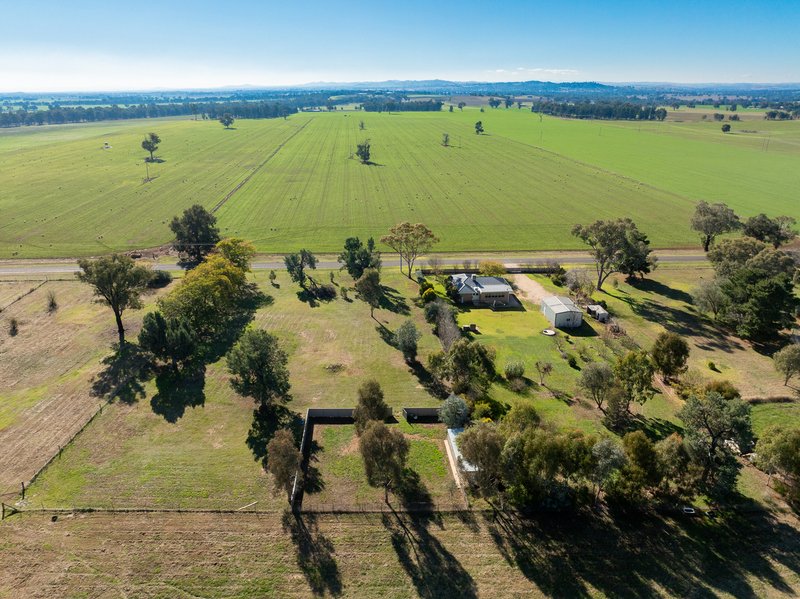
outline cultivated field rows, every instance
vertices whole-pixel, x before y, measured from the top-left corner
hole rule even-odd
[[[283,514],[60,514],[55,522],[49,514],[22,514],[0,523],[0,548],[5,566],[0,570],[0,597],[131,596],[144,598],[301,597],[326,595],[356,597],[548,597],[661,596],[786,597],[800,584],[797,520],[754,515],[720,527],[654,519],[614,523],[599,518],[546,516],[526,523],[494,519],[489,512],[416,517],[389,513],[305,516],[300,521]]]
[[[234,130],[223,130],[217,122],[169,119],[0,132],[0,157],[2,161],[0,207],[6,220],[0,230],[0,257],[69,256],[154,246],[169,242],[168,220],[194,202],[212,208],[235,190],[218,214],[223,233],[251,238],[262,252],[288,252],[303,244],[316,251],[335,251],[346,235],[378,236],[400,220],[424,221],[443,239],[438,249],[445,251],[573,249],[579,246],[569,232],[572,224],[600,217],[632,216],[658,247],[691,247],[698,243],[687,225],[695,202],[724,200],[745,217],[761,211],[800,217],[796,195],[800,182],[800,122],[749,122],[735,124],[733,134],[723,135],[715,122],[639,123],[542,119],[526,110],[467,110],[463,112],[385,114],[349,112],[296,114],[285,120],[238,120]],[[146,184],[141,137],[153,129],[164,139],[157,153],[165,162],[150,165],[151,182]],[[373,165],[362,165],[353,155],[357,141],[371,139]],[[473,124],[481,118],[487,134],[475,136]],[[444,132],[450,133],[450,148],[440,145]],[[101,150],[104,140],[111,142],[112,150]]]

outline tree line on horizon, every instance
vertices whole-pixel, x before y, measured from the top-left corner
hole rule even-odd
[[[53,124],[92,122],[110,120],[120,120],[189,115],[215,120],[226,114],[238,119],[281,118],[298,112],[298,106],[293,102],[248,102],[211,102],[203,103],[189,102],[177,104],[144,104],[125,107],[121,106],[59,107],[48,110],[0,112],[0,128]]]

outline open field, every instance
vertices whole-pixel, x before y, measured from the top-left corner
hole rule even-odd
[[[37,282],[3,283],[0,290],[14,296],[36,289],[7,308],[0,316],[0,445],[0,493],[19,490],[20,482],[26,481],[79,430],[104,402],[99,387],[93,389],[95,378],[102,368],[101,361],[117,338],[110,310],[92,302],[91,289],[75,281],[50,281],[44,284]],[[144,311],[130,311],[123,317],[130,336],[135,336]],[[16,317],[19,323],[19,334],[14,337],[9,336],[7,318]],[[55,294],[58,308],[50,314],[47,308],[49,291]],[[155,299],[154,295],[145,296],[146,303]]]
[[[141,507],[233,509],[255,502],[258,510],[278,510],[284,499],[270,495],[269,482],[257,463],[258,449],[250,449],[246,442],[252,421],[252,402],[236,395],[229,386],[223,360],[208,366],[201,384],[192,394],[175,396],[154,380],[144,384],[130,403],[118,401],[108,406],[38,479],[28,492],[29,504],[53,507]],[[308,407],[348,407],[354,405],[358,385],[371,375],[382,383],[388,402],[398,411],[403,405],[434,406],[440,401],[427,392],[425,369],[411,370],[386,340],[405,317],[412,317],[424,335],[420,342],[420,362],[440,346],[415,301],[416,285],[392,268],[384,271],[384,282],[392,291],[392,301],[372,319],[364,302],[338,299],[313,307],[297,298],[297,288],[281,270],[276,288],[269,285],[263,272],[253,275],[273,302],[257,311],[253,325],[276,333],[290,354],[293,401],[290,408],[301,413]],[[610,359],[624,348],[616,341],[603,340],[602,328],[591,321],[562,341],[563,351],[578,358],[575,370],[560,355],[555,340],[540,334],[549,325],[537,305],[526,302],[525,312],[494,312],[483,309],[463,309],[459,314],[459,324],[477,323],[480,333],[474,338],[496,349],[499,372],[509,360],[523,360],[529,385],[523,393],[516,393],[501,382],[494,384],[490,395],[497,408],[531,401],[545,421],[559,427],[603,435],[610,434],[601,423],[601,413],[577,391],[577,377],[586,360]],[[687,293],[707,271],[687,268],[662,268],[646,280],[632,285],[621,279],[603,295],[633,341],[648,349],[662,327],[677,331],[689,339],[692,349],[690,367],[706,378],[730,378],[749,399],[790,395],[772,366],[771,359],[694,316]],[[318,441],[322,448],[320,472],[330,487],[318,495],[308,494],[309,505],[340,502],[342,497],[362,503],[371,502],[377,492],[364,484],[357,453],[345,429],[320,427]],[[656,396],[644,406],[642,427],[658,438],[682,427],[675,415],[682,403],[670,388],[658,388]],[[797,421],[798,400],[758,402],[753,407],[756,433],[774,422]],[[450,493],[449,478],[436,469],[429,484],[440,502]],[[106,348],[113,338],[113,325],[103,312],[95,312],[92,324],[108,336]],[[542,387],[533,366],[537,360],[552,362],[554,370]],[[543,276],[532,276],[546,291],[564,293]],[[764,499],[757,485],[741,489],[756,500]],[[345,273],[336,275],[339,286],[352,284]],[[91,373],[76,376],[86,389]],[[713,359],[719,372],[708,370],[707,360]]]
[[[224,359],[207,367],[202,383],[190,394],[173,394],[153,380],[136,389],[129,402],[118,401],[108,406],[38,479],[28,494],[32,505],[56,506],[137,507],[152,505],[169,508],[197,507],[235,509],[257,500],[257,510],[278,509],[286,499],[271,496],[270,483],[246,442],[253,417],[253,401],[237,396],[229,385]],[[354,407],[357,387],[369,376],[379,379],[389,404],[397,411],[404,405],[433,406],[440,401],[429,395],[397,350],[386,343],[381,332],[394,330],[405,318],[413,317],[421,331],[429,330],[418,307],[400,296],[412,296],[416,285],[395,270],[385,273],[384,284],[396,290],[397,299],[391,310],[377,310],[376,320],[370,319],[368,307],[361,301],[335,300],[312,307],[297,298],[297,289],[283,272],[278,275],[279,288],[271,287],[263,273],[257,276],[263,290],[272,296],[273,302],[256,313],[253,326],[264,328],[278,335],[289,353],[293,401],[290,408],[302,413],[309,407]],[[438,346],[438,340],[428,333],[420,342],[421,359]],[[345,273],[336,277],[339,284],[353,283]],[[110,336],[114,334],[112,323],[107,323]]]
[[[625,515],[540,515],[530,520],[496,519],[481,511],[422,515],[395,513],[328,514],[315,511],[380,505],[382,492],[366,485],[351,426],[319,426],[315,461],[320,491],[306,494],[304,505],[310,512],[298,520],[284,514],[285,497],[271,493],[271,481],[259,465],[258,443],[247,445],[253,414],[253,402],[232,392],[223,360],[208,366],[201,383],[187,393],[173,394],[156,379],[127,389],[126,399],[108,404],[29,488],[22,509],[65,508],[54,522],[49,511],[17,514],[0,523],[0,597],[33,596],[239,597],[337,595],[372,597],[666,596],[791,597],[800,589],[800,530],[795,516],[771,508],[784,505],[766,486],[765,475],[751,467],[744,468],[739,484],[744,510],[721,518],[688,520]],[[289,352],[294,411],[313,406],[354,406],[357,386],[370,375],[379,379],[396,414],[403,405],[435,406],[440,401],[426,391],[424,369],[410,369],[387,337],[407,317],[421,329],[420,362],[440,346],[416,301],[417,286],[392,267],[382,273],[391,298],[372,320],[364,302],[341,299],[309,306],[282,270],[273,288],[262,271],[251,275],[272,300],[256,312],[252,325],[275,332]],[[89,290],[75,281],[49,282],[8,309],[22,322],[18,338],[2,337],[0,351],[17,353],[0,364],[0,375],[14,381],[11,396],[0,396],[0,413],[14,423],[0,433],[5,450],[8,430],[19,430],[22,440],[44,440],[34,453],[8,452],[20,475],[54,453],[61,442],[51,435],[69,412],[87,419],[80,406],[100,403],[89,387],[107,372],[100,362],[116,336],[109,309],[91,304]],[[785,393],[768,357],[698,321],[685,295],[707,271],[694,268],[662,267],[644,282],[609,284],[604,297],[634,341],[647,348],[662,327],[683,333],[692,344],[692,368],[707,376],[732,378],[750,398]],[[596,407],[577,396],[577,372],[560,357],[555,341],[539,333],[548,324],[534,303],[527,303],[524,313],[465,309],[457,316],[461,324],[477,323],[480,333],[474,337],[496,349],[498,370],[511,358],[525,361],[530,385],[522,395],[497,382],[489,394],[498,405],[531,402],[548,425],[608,436]],[[435,505],[459,503],[444,456],[440,426],[410,426],[403,421],[396,425],[413,439],[409,467],[417,473]],[[644,430],[658,437],[682,426],[675,414],[681,404],[670,389],[662,389],[642,410]],[[564,352],[609,360],[614,352],[593,322],[564,338]],[[798,401],[755,403],[752,413],[757,434],[771,423],[798,421]],[[249,510],[241,513],[69,513],[79,507],[105,509]],[[41,401],[67,378],[76,388],[61,404]],[[556,367],[544,386],[538,385],[534,361],[549,360]],[[52,315],[45,310],[47,289],[56,290],[60,308]],[[531,276],[547,292],[560,291],[546,277]],[[133,337],[142,310],[125,319]],[[353,282],[344,273],[334,273],[338,289]],[[722,373],[707,371],[707,357],[713,356]],[[30,284],[14,282],[10,296]]]
[[[242,598],[331,596],[403,598],[548,597],[792,597],[800,587],[800,532],[794,517],[756,513],[719,521],[623,517],[612,521],[598,517],[543,515],[529,521],[497,520],[482,512],[413,517],[389,512],[382,514],[306,515],[299,521],[281,514],[62,514],[53,523],[49,514],[18,514],[0,524],[0,548],[5,566],[0,569],[0,597],[42,597],[127,596],[143,598],[238,597]]]
[[[763,211],[800,217],[796,193],[800,183],[800,121],[733,123],[733,134],[722,135],[716,122],[677,122],[649,123],[540,119],[528,110],[468,109],[462,112],[385,114],[344,112],[297,114],[286,120],[237,121],[235,130],[223,130],[216,121],[156,120],[33,128],[0,132],[1,187],[0,206],[5,220],[0,226],[0,257],[74,256],[160,245],[171,239],[167,224],[173,215],[195,202],[212,209],[228,198],[216,213],[224,234],[248,237],[264,252],[288,252],[304,245],[317,251],[335,251],[348,235],[377,236],[400,220],[425,221],[442,239],[438,251],[499,251],[579,248],[568,229],[575,223],[601,217],[632,216],[658,247],[683,247],[697,244],[687,224],[694,204],[700,199],[725,201],[745,216]],[[147,131],[157,131],[163,139],[158,155],[164,162],[151,165],[152,182],[143,184],[145,154],[138,145]],[[370,137],[375,165],[365,166],[350,158],[358,141]],[[476,137],[472,125],[480,118],[488,134]],[[450,133],[452,148],[440,146],[442,132]],[[103,151],[106,140],[114,147]]]
[[[314,474],[314,490],[305,492],[303,510],[329,510],[360,506],[374,507],[383,504],[383,490],[370,487],[366,478],[354,425],[324,425],[315,427],[314,438],[316,446],[313,452],[312,467]],[[448,464],[444,445],[445,429],[443,425],[411,425],[401,419],[397,425],[410,444],[408,464],[411,479],[418,477],[418,483],[403,496],[403,503],[442,505],[449,509],[455,506],[467,508],[456,486]]]

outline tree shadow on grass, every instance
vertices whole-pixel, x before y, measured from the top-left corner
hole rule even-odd
[[[103,359],[102,364],[106,367],[94,377],[91,387],[91,392],[93,396],[104,398],[108,400],[118,399],[130,405],[146,395],[144,384],[154,373],[149,355],[134,344],[126,343],[121,348],[117,347],[117,351]]]
[[[217,361],[226,354],[239,338],[246,327],[253,319],[256,312],[259,308],[271,305],[274,301],[274,297],[264,294],[253,285],[249,285],[245,292],[238,302],[235,310],[225,324],[214,334],[213,341],[205,347],[201,357],[202,361],[208,364]]]
[[[284,406],[259,406],[253,413],[252,423],[245,442],[256,460],[261,460],[262,464],[266,465],[267,451],[267,445],[277,431],[282,428],[286,428],[290,430],[295,438],[295,442],[299,445],[302,436],[303,420],[298,414],[293,412]]]
[[[381,338],[385,343],[391,347],[395,348],[396,346],[394,336],[394,332],[389,329],[382,323],[376,319],[375,320],[379,323],[375,328]]]
[[[154,413],[162,416],[167,422],[174,423],[183,416],[187,407],[192,408],[205,405],[205,372],[206,368],[204,364],[189,365],[182,371],[177,371],[171,368],[164,368],[157,375],[155,381],[158,391],[151,399],[151,408]]]
[[[383,292],[380,302],[379,307],[397,314],[406,315],[410,314],[410,310],[406,298],[394,288],[383,285],[385,286],[382,286]]]
[[[301,515],[295,515],[289,512],[285,512],[282,519],[283,530],[289,534],[297,552],[297,563],[305,578],[313,595],[320,596],[327,594],[338,596],[342,594],[342,579],[335,557],[335,549],[333,543],[325,536],[319,530],[316,516],[307,514]]]
[[[321,449],[317,441],[312,441],[308,460],[308,464],[303,481],[303,492],[308,494],[321,493],[326,487],[321,470],[315,465],[319,463],[319,459],[317,455]]]
[[[397,496],[404,508],[413,510],[428,509],[433,508],[433,502],[432,497],[425,484],[418,473],[414,470],[410,468],[405,468],[403,472],[403,476],[401,480],[394,490],[395,495]]]
[[[758,597],[760,591],[753,587],[754,580],[767,584],[782,594],[794,594],[791,584],[775,566],[779,564],[791,572],[790,577],[795,578],[800,572],[800,536],[797,529],[778,520],[767,512],[762,511],[714,521],[705,518],[674,520],[649,514],[628,513],[626,517],[617,519],[585,514],[549,514],[545,517],[524,520],[516,516],[503,513],[490,521],[486,516],[485,524],[500,553],[511,566],[517,568],[547,596],[589,597],[598,594],[620,597],[639,597],[655,595],[709,597],[725,594],[740,597]]]
[[[674,423],[662,418],[649,418],[642,415],[636,415],[631,418],[629,425],[625,428],[625,432],[643,431],[651,441],[658,441],[664,439],[674,433],[683,434],[683,428]]]
[[[455,557],[429,530],[431,519],[430,514],[418,514],[400,513],[393,510],[391,514],[382,514],[382,523],[389,533],[391,542],[401,565],[411,580],[418,595],[425,599],[436,599],[454,597],[470,599],[478,597],[476,582]]]
[[[661,324],[666,330],[682,336],[692,338],[699,348],[711,351],[723,351],[727,353],[743,348],[742,344],[721,327],[692,312],[688,305],[685,309],[668,306],[648,298],[639,299],[629,296],[615,295],[619,300],[628,304],[633,313],[650,322]]]
[[[450,395],[449,391],[443,383],[431,374],[423,364],[416,359],[406,362],[413,375],[415,376],[422,387],[432,396],[441,399],[445,399]]]
[[[639,278],[630,278],[625,281],[637,290],[653,294],[660,295],[671,300],[683,302],[690,305],[694,302],[690,294],[684,291],[670,287],[656,280],[648,278],[641,279]]]

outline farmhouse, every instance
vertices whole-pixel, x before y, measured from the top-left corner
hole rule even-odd
[[[574,303],[570,298],[562,296],[551,296],[543,299],[541,305],[542,312],[554,327],[559,328],[576,328],[582,325],[582,312]]]
[[[461,304],[470,303],[474,305],[493,306],[504,306],[511,303],[513,295],[513,290],[506,280],[500,277],[482,276],[471,274],[462,273],[451,275],[451,281]]]

